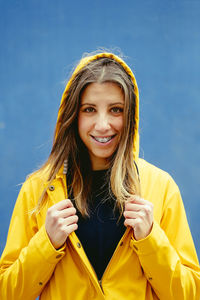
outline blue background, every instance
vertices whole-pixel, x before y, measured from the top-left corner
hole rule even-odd
[[[118,46],[126,57],[126,61],[134,70],[140,90],[140,118],[141,156],[150,162],[169,172],[180,187],[190,226],[199,257],[200,257],[200,241],[199,230],[200,226],[199,207],[200,191],[199,187],[200,161],[200,130],[199,121],[200,99],[200,1],[186,1],[182,0],[166,1],[143,1],[125,0],[87,1],[16,0],[4,1],[0,0],[0,162],[1,172],[0,189],[1,193],[0,200],[1,219],[0,254],[4,248],[10,219],[20,186],[28,174],[40,166],[48,156],[51,147],[54,128],[61,95],[64,88],[64,82],[75,63],[79,60],[83,53],[95,50],[99,47],[114,48]]]

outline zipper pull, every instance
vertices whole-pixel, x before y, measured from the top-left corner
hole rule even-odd
[[[102,281],[103,280],[99,280],[99,284],[101,288],[101,289],[103,293]]]

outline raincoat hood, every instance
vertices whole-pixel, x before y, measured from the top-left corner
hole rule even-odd
[[[61,99],[60,108],[58,114],[57,122],[56,127],[56,136],[61,125],[59,119],[61,112],[61,107],[67,96],[71,85],[73,80],[78,72],[84,67],[88,64],[93,61],[104,57],[106,58],[110,58],[114,60],[120,64],[131,78],[134,86],[135,96],[135,131],[134,136],[133,151],[134,159],[137,160],[139,155],[139,134],[138,130],[139,122],[139,93],[137,83],[135,77],[133,73],[129,67],[121,58],[116,55],[112,53],[104,52],[93,55],[85,57],[80,60],[66,86]]]

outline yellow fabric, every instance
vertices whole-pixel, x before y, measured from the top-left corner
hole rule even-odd
[[[86,300],[90,299],[99,300],[151,300],[155,299],[170,300],[200,300],[200,268],[189,228],[179,190],[172,178],[165,172],[141,159],[137,159],[140,176],[142,192],[142,197],[154,203],[154,224],[150,235],[144,239],[139,241],[134,240],[131,228],[127,229],[116,249],[111,260],[104,273],[100,283],[75,233],[71,234],[61,249],[55,250],[47,236],[44,224],[48,207],[66,198],[67,194],[66,179],[61,170],[52,183],[53,187],[47,190],[46,203],[38,214],[31,212],[36,205],[43,190],[47,185],[44,174],[39,172],[29,178],[23,185],[16,203],[10,225],[6,247],[2,255],[0,263],[0,300],[34,300],[39,294],[41,300]],[[92,58],[87,58],[82,61],[79,68]],[[139,150],[138,139],[133,146]],[[124,62],[123,67],[128,70]],[[68,83],[65,94],[69,87]]]

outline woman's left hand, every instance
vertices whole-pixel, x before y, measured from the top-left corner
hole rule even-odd
[[[149,235],[152,229],[153,223],[153,204],[150,202],[141,198],[138,196],[133,196],[132,198],[125,203],[124,215],[125,219],[124,225],[127,226],[131,226],[133,229],[134,234],[134,238],[137,240],[143,239]]]

